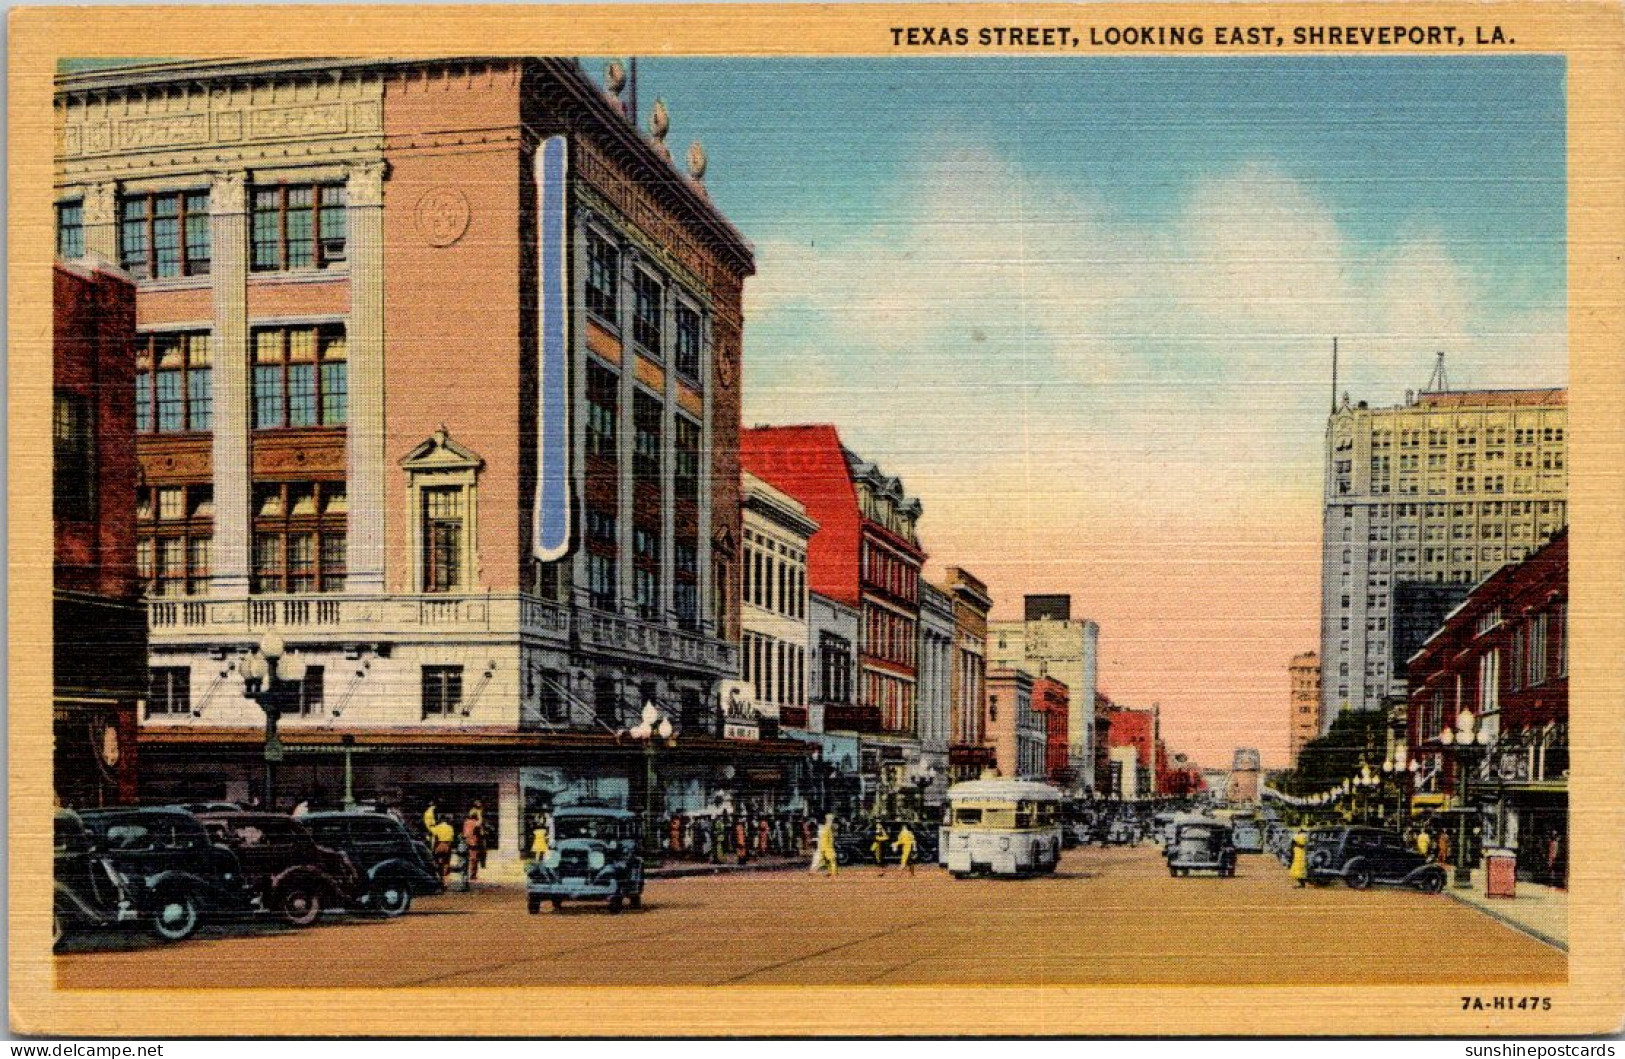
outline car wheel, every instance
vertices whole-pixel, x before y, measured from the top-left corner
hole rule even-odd
[[[534,915],[539,914],[542,905],[543,899],[540,895],[529,895],[527,905],[529,914]]]
[[[303,882],[293,882],[283,888],[276,902],[276,908],[281,917],[290,925],[298,927],[307,927],[313,925],[320,916],[322,904],[320,893],[310,884]]]
[[[1344,879],[1350,889],[1361,891],[1368,889],[1372,882],[1372,874],[1369,868],[1359,867],[1349,872]]]
[[[622,910],[624,903],[624,898],[619,894],[615,894],[608,899],[607,907],[609,914],[619,914]]]
[[[390,918],[399,917],[409,911],[413,898],[410,890],[404,883],[397,881],[386,881],[373,893],[373,906],[380,915]]]
[[[174,890],[161,895],[156,904],[151,927],[160,939],[171,942],[183,941],[197,929],[201,916],[196,896],[183,890]]]

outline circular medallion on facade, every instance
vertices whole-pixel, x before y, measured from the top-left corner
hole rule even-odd
[[[415,225],[421,236],[431,245],[441,247],[453,244],[466,232],[470,218],[470,205],[465,195],[458,189],[446,185],[428,190],[418,201],[415,212]]]

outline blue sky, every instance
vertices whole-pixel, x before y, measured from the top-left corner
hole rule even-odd
[[[665,98],[677,157],[698,137],[709,153],[708,190],[757,248],[759,274],[746,285],[746,422],[835,421],[850,445],[899,476],[923,502],[922,535],[935,565],[962,564],[987,579],[1006,616],[1026,591],[1071,591],[1078,610],[1102,622],[1102,682],[1129,702],[1161,701],[1171,741],[1214,764],[1246,744],[1278,762],[1285,745],[1286,662],[1317,643],[1321,472],[1332,337],[1342,339],[1342,385],[1355,399],[1390,405],[1426,382],[1435,351],[1444,351],[1457,388],[1566,384],[1565,82],[1561,57],[1482,58],[984,58],[857,60],[639,58],[641,106]]]

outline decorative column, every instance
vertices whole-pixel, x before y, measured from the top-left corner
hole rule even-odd
[[[87,185],[83,190],[82,217],[85,256],[102,260],[112,264],[121,264],[118,250],[117,187],[114,182]]]
[[[249,593],[251,483],[249,353],[246,295],[247,257],[247,174],[239,171],[215,174],[211,188],[211,265],[213,312],[213,484],[215,505],[211,589],[216,598],[243,598]]]
[[[385,424],[383,206],[384,162],[375,160],[351,167],[347,189],[348,249],[350,285],[350,310],[347,335],[348,367],[347,457],[348,501],[346,589],[354,593],[379,594],[385,590]]]

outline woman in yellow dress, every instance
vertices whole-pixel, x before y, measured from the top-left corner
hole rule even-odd
[[[1307,867],[1306,849],[1308,839],[1306,833],[1300,829],[1294,835],[1292,842],[1292,856],[1289,869],[1289,876],[1296,881],[1298,887],[1304,887],[1308,876]]]

